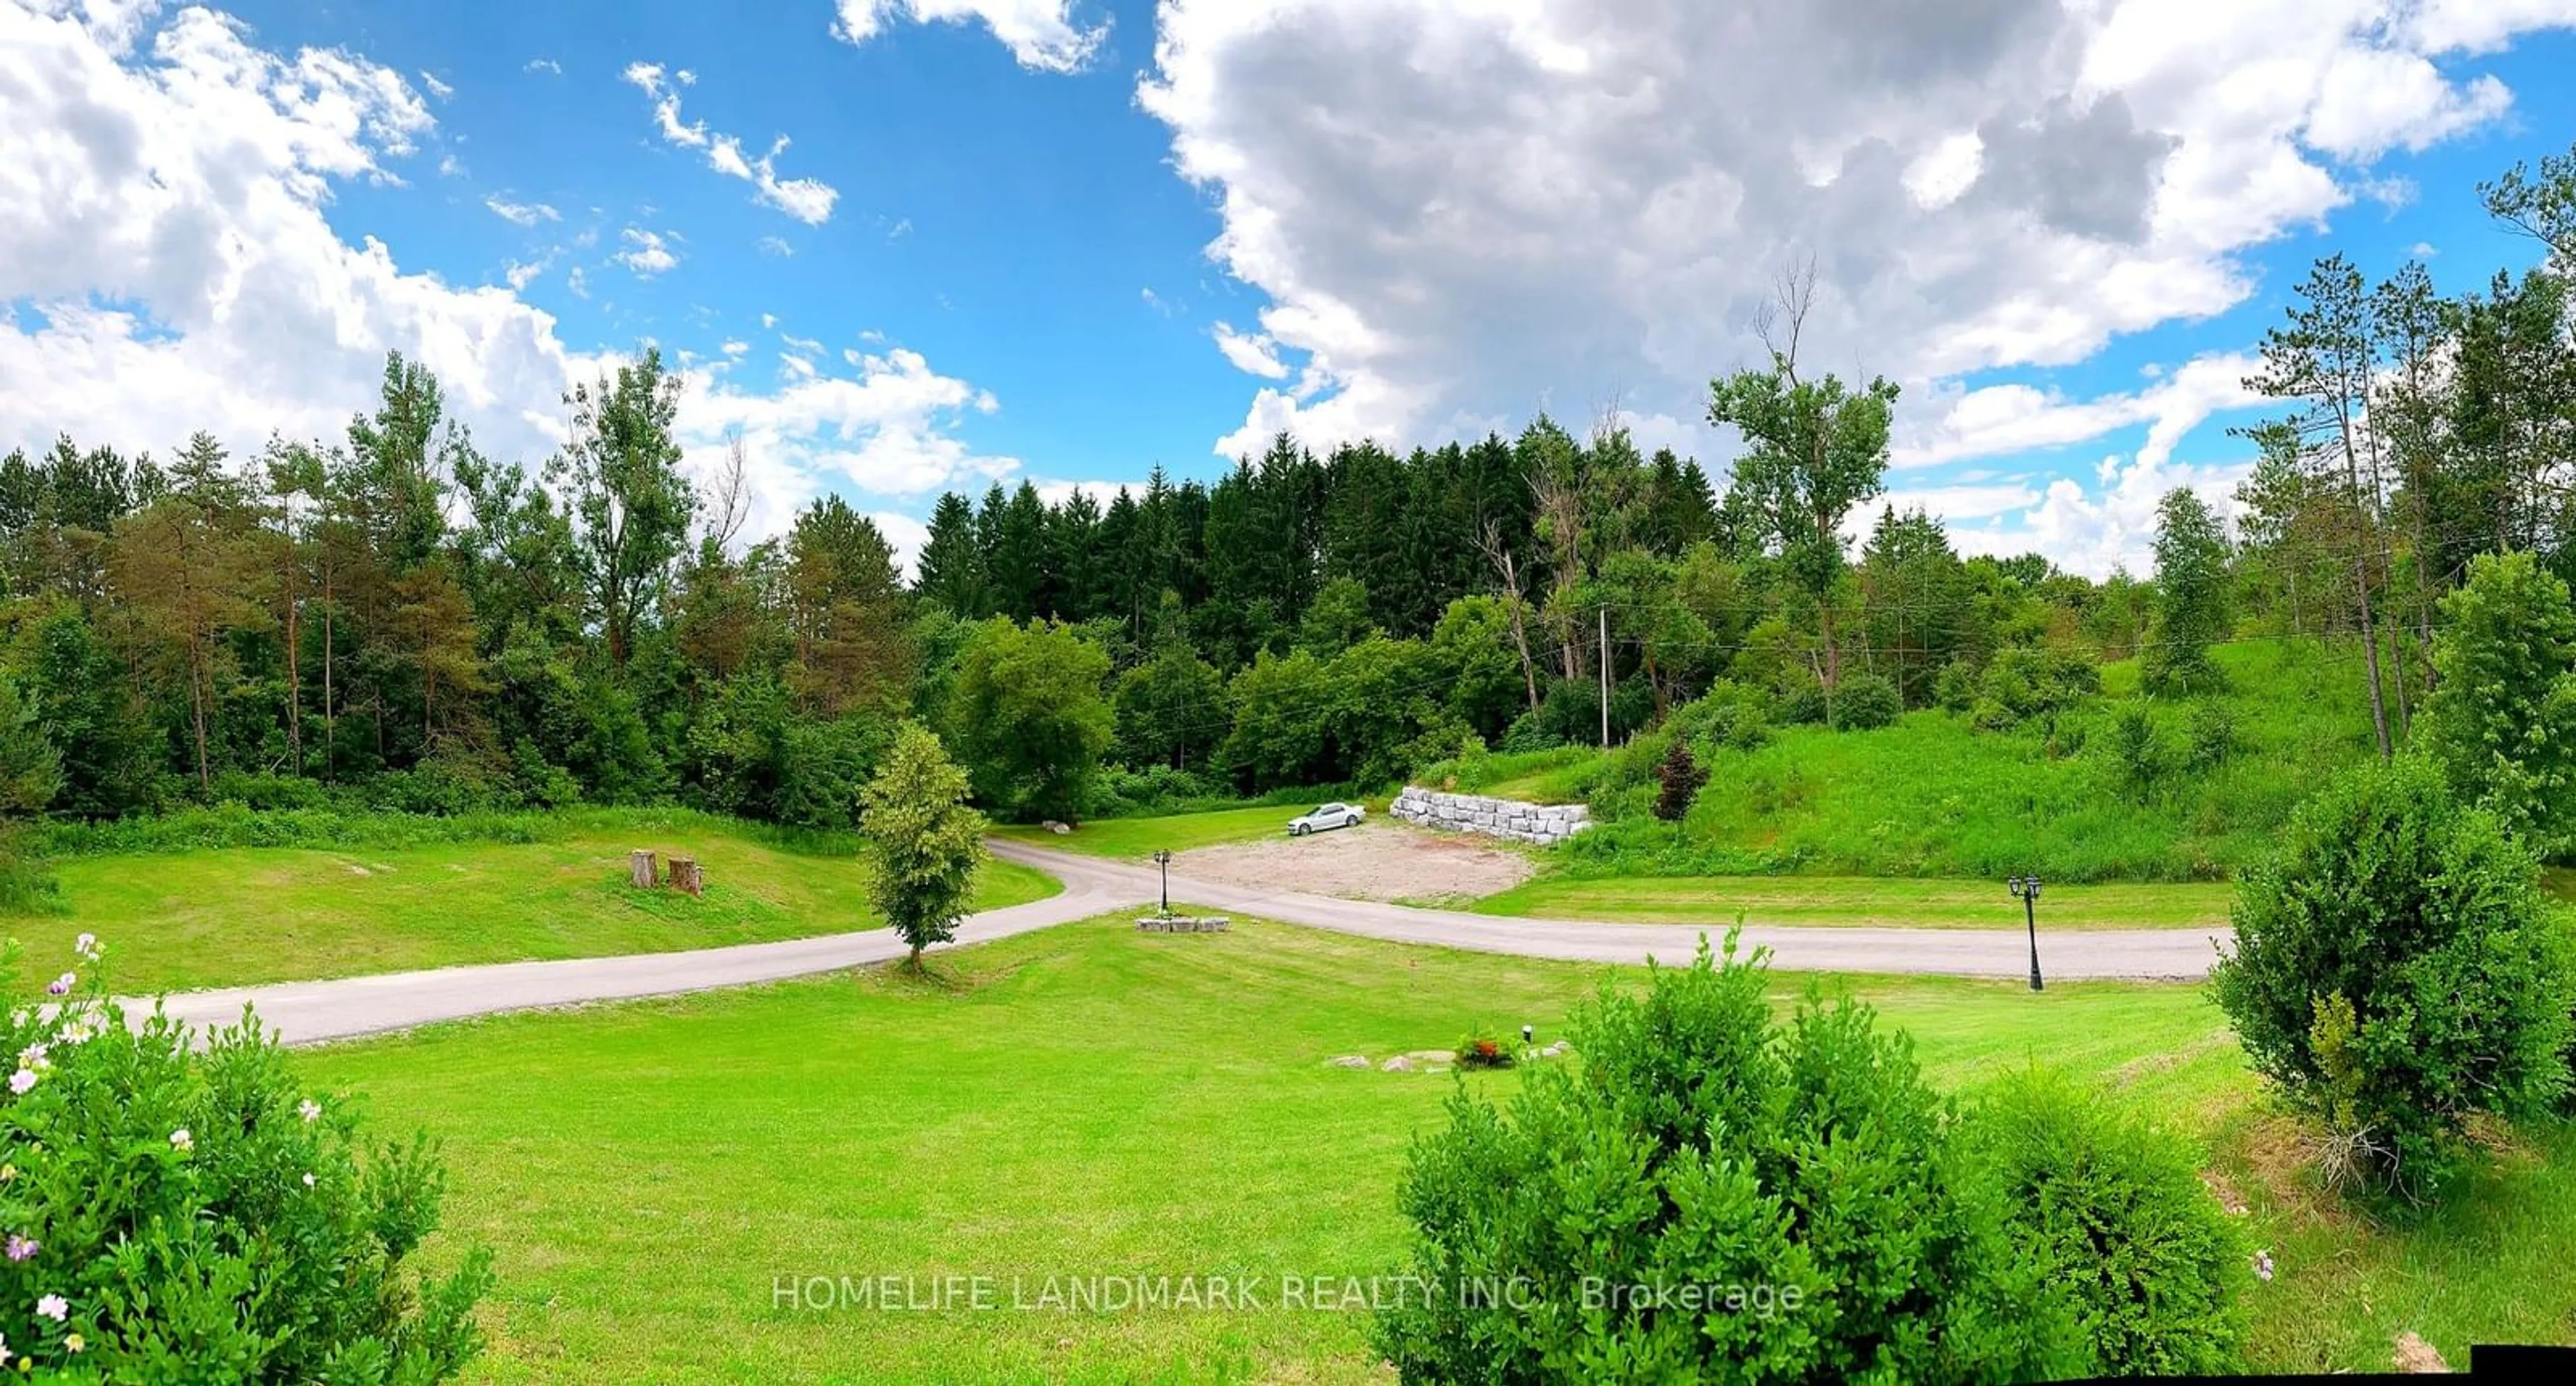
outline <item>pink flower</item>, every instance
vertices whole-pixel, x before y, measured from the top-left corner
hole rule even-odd
[[[2274,1278],[2274,1262],[2269,1250],[2259,1250],[2254,1254],[2253,1263],[2254,1271],[2260,1281],[2269,1282]]]
[[[40,1249],[40,1243],[22,1234],[12,1233],[7,1239],[5,1245],[5,1254],[8,1260],[14,1262],[23,1262],[32,1258]]]
[[[8,1082],[9,1089],[13,1094],[22,1096],[32,1089],[38,1083],[38,1075],[33,1069],[21,1068],[14,1072]]]
[[[193,1137],[188,1128],[182,1127],[173,1131],[168,1139],[170,1143],[175,1149],[184,1152],[193,1150]]]
[[[34,1310],[38,1316],[60,1323],[67,1319],[68,1305],[64,1297],[58,1294],[48,1294],[41,1297]]]
[[[55,996],[67,995],[77,981],[77,973],[68,971],[47,986],[48,994]]]

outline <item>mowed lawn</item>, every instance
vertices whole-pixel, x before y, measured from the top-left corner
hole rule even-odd
[[[2019,928],[2024,926],[2024,907],[1999,881],[1850,877],[1665,877],[1614,879],[1542,878],[1486,898],[1471,907],[1480,914],[1625,923],[1699,924],[1722,929],[1741,917],[1759,925]],[[2224,883],[2131,884],[2045,885],[2036,915],[2040,929],[2225,928],[2234,888]]]
[[[1410,1135],[1439,1119],[1454,1076],[1333,1068],[1334,1056],[1450,1047],[1469,1027],[1557,1034],[1559,1018],[1616,969],[1417,949],[1245,920],[1220,936],[1147,936],[1111,917],[939,956],[938,985],[877,971],[579,1012],[502,1017],[298,1055],[317,1087],[363,1093],[381,1127],[442,1133],[452,1177],[441,1259],[470,1237],[497,1249],[500,1286],[484,1310],[494,1347],[476,1381],[710,1380],[744,1382],[1375,1381],[1358,1278],[1393,1272],[1406,1238],[1393,1198]],[[1874,978],[1854,984],[1912,1035],[1935,1080],[1959,1089],[2036,1058],[2067,1064],[2213,1142],[2213,1175],[2247,1203],[2254,1242],[2274,1249],[2280,1275],[2256,1291],[2254,1365],[2275,1370],[2385,1369],[2394,1333],[2417,1330],[2458,1363],[2472,1341],[2565,1341],[2576,1297],[2576,1134],[2554,1128],[2516,1149],[2460,1200],[2404,1234],[2370,1226],[2310,1193],[2220,1017],[2195,988],[2071,983],[2034,995],[2008,983]],[[1069,1310],[1045,1299],[1049,1277],[1225,1277],[1262,1288],[1261,1306]],[[843,1298],[872,1277],[897,1277],[891,1308]],[[1466,1079],[1480,1095],[1507,1095],[1509,1074]],[[1789,1005],[1810,979],[1781,977],[1776,994]],[[1304,1308],[1282,1304],[1290,1276],[1305,1288]]]
[[[1077,826],[1068,834],[1055,834],[1039,826],[1015,825],[996,828],[996,835],[1044,847],[1109,858],[1145,860],[1160,848],[1178,851],[1286,835],[1288,822],[1329,800],[1319,798],[1309,805],[1267,806],[1152,817],[1091,820]],[[1384,801],[1369,801],[1366,806],[1370,818],[1384,816]]]
[[[64,859],[55,866],[66,914],[0,918],[0,931],[26,947],[21,990],[38,987],[72,958],[75,935],[92,931],[108,944],[111,984],[126,994],[353,975],[462,964],[617,955],[765,941],[877,927],[856,857],[795,852],[725,828],[719,820],[698,820],[667,827],[579,828],[554,841],[338,851],[255,848]],[[702,899],[629,886],[627,852],[638,847],[696,857],[708,883]],[[1046,897],[1060,887],[1041,872],[995,860],[984,869],[977,907],[998,907]]]

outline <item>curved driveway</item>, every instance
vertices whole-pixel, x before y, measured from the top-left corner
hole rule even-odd
[[[570,1006],[753,984],[892,960],[905,951],[889,930],[671,953],[473,966],[177,994],[167,999],[169,1013],[193,1025],[232,1024],[247,1004],[289,1044],[315,1043],[500,1012]],[[1509,918],[1254,889],[1174,876],[1171,895],[1192,905],[1397,942],[1562,960],[1619,963],[1687,961],[1704,931],[1699,927]],[[1799,970],[2018,978],[2028,975],[2028,941],[2023,931],[1747,926],[1744,941],[1771,949],[1776,968]],[[961,924],[955,946],[975,944],[1152,902],[1159,886],[1153,869],[996,840],[994,854],[1054,874],[1066,888],[1048,899],[972,916]],[[2055,931],[2041,938],[2042,969],[2052,979],[2188,980],[2205,975],[2225,930]]]
[[[1174,875],[1171,897],[1186,904],[1398,942],[1562,960],[1622,963],[1687,962],[1703,933],[1722,943],[1723,927],[1622,924],[1498,916],[1410,907],[1213,883]],[[2030,943],[2026,931],[1746,925],[1744,945],[1769,947],[1780,970],[2027,978]],[[2205,976],[2228,930],[2153,930],[2054,931],[2039,938],[2043,974],[2051,979],[2190,980]],[[996,840],[994,853],[1103,894],[1152,899],[1156,888],[1155,870]]]

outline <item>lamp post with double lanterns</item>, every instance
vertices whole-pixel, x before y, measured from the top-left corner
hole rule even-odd
[[[1167,849],[1160,849],[1154,853],[1152,859],[1160,870],[1161,879],[1160,894],[1160,913],[1164,916],[1170,916],[1168,889],[1168,867],[1173,858],[1172,852]]]
[[[2042,893],[2042,881],[2034,874],[2026,877],[2017,875],[2008,879],[2008,886],[2012,894],[2024,903],[2031,950],[2030,988],[2035,992],[2044,989],[2036,945],[2035,906]]]

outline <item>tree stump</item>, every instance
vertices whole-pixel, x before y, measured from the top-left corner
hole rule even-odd
[[[692,858],[673,856],[669,862],[669,876],[671,887],[695,897],[702,897],[703,881],[700,865]]]
[[[658,884],[654,852],[647,850],[632,850],[630,854],[630,881],[635,888],[652,889]]]

